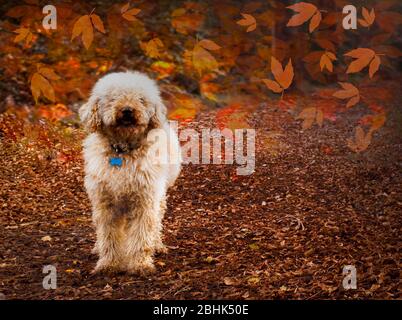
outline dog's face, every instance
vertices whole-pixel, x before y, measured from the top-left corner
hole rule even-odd
[[[106,76],[98,81],[95,86],[89,101],[80,108],[80,118],[90,132],[98,131],[114,138],[130,139],[138,137],[144,134],[151,129],[161,127],[162,123],[166,121],[165,108],[160,98],[158,89],[153,81],[143,74],[137,73],[115,73]]]
[[[151,119],[155,112],[155,109],[149,98],[142,93],[133,91],[123,90],[117,88],[100,97],[97,103],[98,105],[98,111],[101,123],[101,129],[107,134],[113,135],[115,137],[128,138],[138,136],[144,133],[148,129],[152,129]]]

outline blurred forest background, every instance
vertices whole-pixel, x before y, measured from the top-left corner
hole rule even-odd
[[[349,145],[353,151],[362,151],[370,144],[371,133],[379,129],[386,120],[386,107],[400,83],[401,7],[399,1],[329,1],[323,0],[298,4],[293,1],[138,1],[116,3],[105,1],[56,1],[57,15],[57,30],[45,30],[42,26],[44,0],[6,1],[1,6],[1,46],[0,111],[16,107],[17,112],[25,118],[36,119],[61,120],[69,117],[88,96],[89,90],[97,79],[107,72],[135,69],[143,71],[158,79],[168,106],[170,119],[190,121],[203,110],[218,108],[216,123],[218,127],[238,128],[247,127],[247,117],[261,102],[268,101],[302,121],[303,130],[316,124],[320,126],[326,121],[336,121],[336,115],[356,105],[363,105],[368,112],[356,124],[356,137]],[[350,3],[357,6],[358,24],[356,30],[344,30],[342,8]]]

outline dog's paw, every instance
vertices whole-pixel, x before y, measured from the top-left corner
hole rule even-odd
[[[168,252],[168,248],[161,242],[160,242],[155,245],[154,249],[156,253],[161,253],[166,254]]]
[[[137,260],[132,261],[128,264],[127,271],[130,274],[137,274],[144,275],[149,274],[155,272],[156,269],[154,265],[153,260],[151,257],[146,257],[145,259]]]
[[[92,274],[97,274],[114,273],[119,272],[119,269],[116,264],[110,261],[111,260],[104,259],[100,258],[102,259],[99,259],[95,267],[92,272]]]

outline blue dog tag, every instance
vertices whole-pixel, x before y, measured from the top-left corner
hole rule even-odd
[[[116,166],[121,167],[123,162],[123,159],[119,157],[113,157],[109,159],[109,162],[111,166]]]

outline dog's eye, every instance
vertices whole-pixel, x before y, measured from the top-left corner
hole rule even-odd
[[[145,104],[146,102],[144,98],[142,97],[139,98],[140,103]]]

